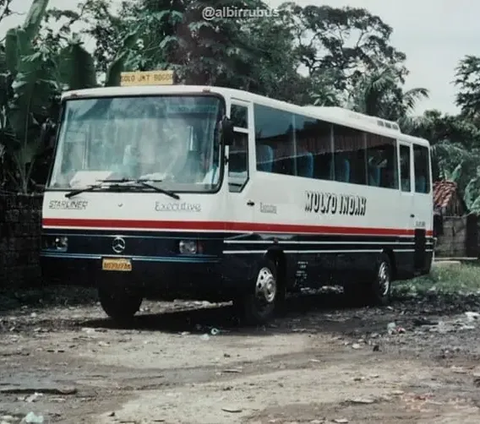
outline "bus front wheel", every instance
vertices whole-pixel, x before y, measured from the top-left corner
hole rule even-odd
[[[135,291],[128,290],[123,288],[99,287],[98,291],[100,303],[105,313],[116,322],[121,323],[127,323],[131,321],[133,317],[139,310],[144,297]]]
[[[276,311],[281,289],[278,283],[278,279],[277,268],[274,262],[267,258],[262,260],[258,267],[258,271],[255,278],[253,289],[246,294],[234,300],[234,304],[237,313],[244,322],[248,325],[261,325],[265,324],[272,319]]]

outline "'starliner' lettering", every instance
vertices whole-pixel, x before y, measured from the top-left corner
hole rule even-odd
[[[62,200],[64,201],[56,200],[51,200],[49,204],[49,209],[62,210],[84,210],[86,209],[88,205],[88,201],[82,200]]]
[[[349,195],[330,193],[316,192],[306,191],[306,200],[305,211],[307,212],[325,214],[332,214],[358,216],[365,216],[367,208],[367,200],[364,196]]]

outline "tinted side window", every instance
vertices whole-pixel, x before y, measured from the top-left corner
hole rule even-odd
[[[233,123],[233,127],[248,128],[248,108],[243,106],[232,104],[231,107],[231,115],[230,119],[231,119]]]
[[[334,176],[336,181],[366,185],[366,160],[365,137],[363,132],[358,130],[338,125],[333,125],[333,131],[335,158],[334,167]]]
[[[295,175],[293,124],[293,115],[290,113],[259,105],[254,105],[255,127],[256,162],[257,171],[269,172],[288,175]]]
[[[430,166],[429,161],[430,157],[428,148],[423,146],[414,145],[414,163],[415,185],[415,191],[418,193],[430,193]]]
[[[232,192],[236,192],[240,191],[246,183],[249,177],[248,166],[248,133],[235,132],[233,143],[230,147],[229,156],[229,172],[228,176],[229,190]]]
[[[306,117],[299,115],[295,115],[295,132],[296,154],[296,167],[297,175],[302,177],[329,180],[331,177],[330,170],[333,156],[332,151],[331,124],[315,119]]]
[[[398,189],[398,171],[396,147],[396,141],[387,137],[366,133],[366,143],[367,149],[366,156],[367,178],[368,185],[372,186],[385,188]]]
[[[400,145],[400,167],[401,189],[402,191],[409,192],[411,191],[410,183],[411,179],[410,175],[411,173],[410,158],[410,146]]]

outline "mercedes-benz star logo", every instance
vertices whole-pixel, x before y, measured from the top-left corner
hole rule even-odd
[[[126,244],[124,239],[121,237],[115,237],[112,243],[112,247],[113,251],[119,254],[120,253],[124,251],[125,249]]]

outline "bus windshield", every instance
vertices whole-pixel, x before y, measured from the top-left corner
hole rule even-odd
[[[66,101],[49,188],[58,189],[80,189],[107,179],[138,179],[154,181],[159,187],[173,191],[192,192],[213,191],[220,183],[220,158],[219,125],[222,115],[223,102],[216,96],[136,96],[75,99]]]

